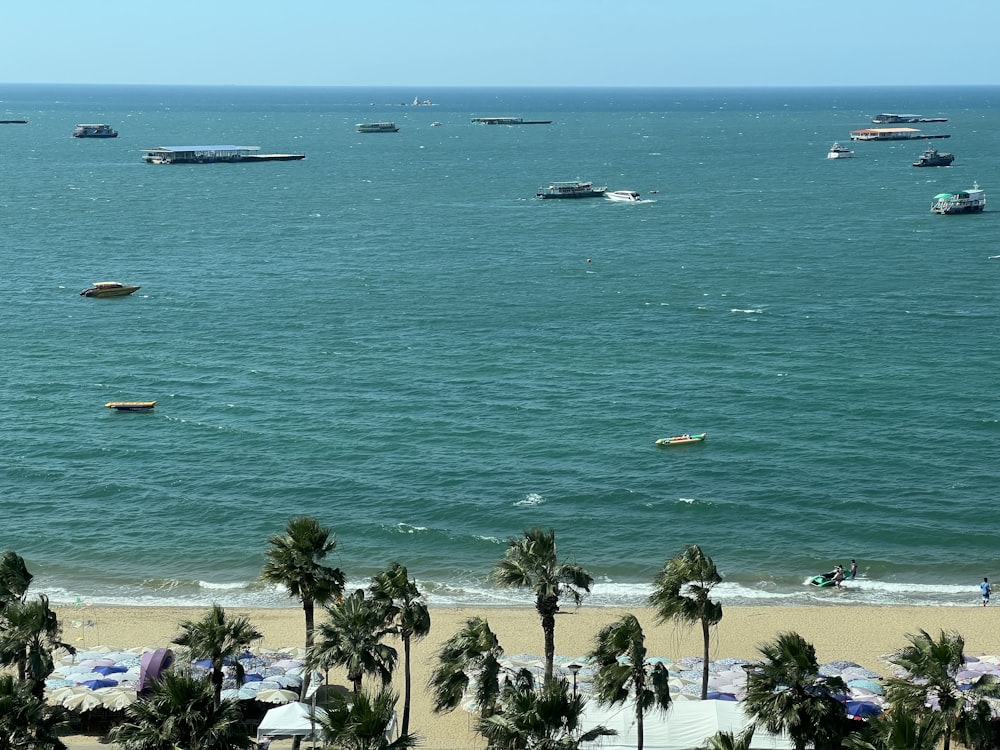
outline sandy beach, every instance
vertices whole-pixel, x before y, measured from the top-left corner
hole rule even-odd
[[[967,656],[1000,655],[1000,634],[994,607],[882,607],[825,606],[819,607],[727,607],[712,639],[711,658],[758,658],[757,646],[786,631],[796,631],[816,647],[818,661],[849,660],[887,676],[890,669],[882,657],[907,644],[906,635],[922,629],[936,636],[941,630],[956,631],[965,637]],[[432,609],[432,633],[413,647],[413,695],[411,729],[421,736],[424,749],[479,748],[485,745],[473,731],[471,717],[460,709],[446,715],[434,715],[425,686],[432,669],[436,651],[469,617],[486,617],[507,654],[543,654],[542,632],[534,608],[514,609],[466,608]],[[201,617],[207,609],[136,607],[57,607],[64,629],[64,639],[82,649],[104,645],[115,649],[166,646],[179,631],[178,622]],[[593,638],[600,628],[620,618],[626,610],[584,607],[559,614],[556,625],[556,654],[581,658],[591,647]],[[305,636],[301,608],[282,609],[226,609],[230,616],[248,616],[265,637],[256,645],[270,650],[302,645]],[[702,653],[698,629],[656,624],[650,609],[633,611],[643,624],[649,655],[677,659]],[[67,744],[82,750],[99,746],[93,737],[70,737]],[[330,683],[346,685],[345,675],[331,671]],[[401,671],[395,689],[402,691]]]

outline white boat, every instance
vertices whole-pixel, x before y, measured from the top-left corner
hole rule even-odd
[[[852,158],[854,156],[854,152],[838,143],[836,141],[830,149],[827,155],[828,159]]]
[[[625,190],[605,192],[605,197],[611,200],[621,202],[640,202],[641,198],[639,193],[637,191]]]
[[[101,298],[127,296],[138,290],[141,287],[137,285],[126,285],[120,282],[114,281],[104,281],[102,282],[95,282],[93,286],[80,292],[80,296]]]
[[[114,138],[118,137],[118,132],[106,124],[77,124],[71,135],[77,138]]]
[[[362,133],[394,133],[399,131],[399,127],[393,122],[374,122],[372,123],[360,123],[356,125],[357,132]]]
[[[955,214],[983,212],[986,204],[985,192],[979,187],[978,183],[974,182],[973,188],[955,193],[943,193],[936,195],[930,211],[937,214]]]
[[[573,181],[571,182],[553,182],[548,187],[539,189],[535,196],[541,199],[572,199],[577,198],[600,197],[606,193],[606,187],[594,187],[592,182]]]

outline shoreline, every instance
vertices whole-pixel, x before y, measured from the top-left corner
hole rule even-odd
[[[891,667],[881,658],[908,644],[905,635],[923,630],[936,637],[941,630],[959,632],[965,639],[967,656],[1000,655],[1000,630],[995,606],[941,607],[911,606],[725,606],[721,623],[712,631],[710,658],[759,659],[758,646],[784,632],[795,631],[815,646],[818,661],[851,660],[888,678]],[[438,648],[471,617],[482,616],[488,620],[506,654],[544,654],[540,621],[533,607],[431,607],[431,632],[426,638],[413,642],[411,730],[422,736],[421,747],[431,750],[485,746],[473,731],[472,716],[461,709],[442,715],[434,715],[426,686]],[[209,607],[89,606],[53,605],[63,627],[63,640],[84,651],[101,646],[119,649],[169,646],[181,620],[200,618]],[[584,607],[564,610],[556,617],[555,654],[576,659],[585,656],[600,628],[631,612],[643,626],[649,656],[678,659],[702,654],[700,628],[655,623],[652,609],[642,608]],[[246,616],[265,636],[253,646],[279,650],[304,644],[304,618],[301,608],[252,608],[226,607],[227,616]],[[69,747],[84,750],[97,747],[96,737],[67,737]],[[342,670],[329,670],[330,684],[348,684]],[[398,692],[402,692],[402,670],[397,670],[393,685]],[[399,640],[389,640],[390,645],[400,649]],[[325,617],[319,610],[317,624]]]

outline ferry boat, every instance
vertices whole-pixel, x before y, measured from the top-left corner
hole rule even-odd
[[[239,163],[273,161],[288,161],[305,159],[305,154],[259,154],[259,146],[209,145],[207,146],[165,146],[143,150],[142,161],[152,164],[194,164],[217,163]]]
[[[141,288],[137,285],[126,285],[116,281],[106,281],[102,282],[95,282],[93,286],[80,292],[80,296],[100,298],[125,296],[130,295]]]
[[[983,212],[986,204],[986,197],[984,191],[979,187],[978,183],[974,181],[973,188],[955,193],[943,193],[936,195],[930,211],[937,214],[958,214]]]
[[[559,199],[580,198],[599,197],[604,196],[607,190],[606,186],[602,187],[594,187],[592,182],[570,181],[572,182],[552,182],[548,187],[539,189],[535,196],[541,199]]]
[[[873,124],[895,124],[918,123],[941,122],[947,122],[947,118],[925,118],[918,115],[912,114],[883,113],[876,116],[872,121]]]
[[[499,125],[522,125],[545,124],[551,124],[552,120],[525,120],[519,117],[480,117],[471,119],[471,123],[476,124]]]
[[[362,133],[394,133],[399,131],[399,127],[393,122],[374,122],[372,123],[360,123],[356,125],[357,132]]]
[[[852,130],[850,134],[851,140],[862,141],[905,140],[936,139],[949,138],[951,134],[923,134],[919,129],[911,128],[867,128],[863,129]]]
[[[613,201],[624,202],[641,202],[640,192],[628,190],[619,190],[617,191],[606,192],[605,197]]]
[[[854,156],[854,152],[850,149],[841,145],[837,141],[832,146],[827,154],[827,159],[836,159],[851,158]]]
[[[114,138],[118,137],[118,132],[113,129],[107,124],[77,124],[72,134],[73,137],[80,138]]]
[[[954,155],[950,153],[940,152],[933,148],[929,148],[923,152],[917,161],[913,162],[913,167],[926,167],[949,166],[955,159]]]

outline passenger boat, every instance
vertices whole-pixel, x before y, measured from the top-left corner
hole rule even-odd
[[[137,285],[126,285],[116,281],[106,281],[102,282],[95,282],[92,287],[79,292],[81,296],[98,298],[128,296],[141,288]]]
[[[374,122],[372,123],[358,123],[356,127],[358,133],[394,133],[399,131],[399,127],[393,122]]]
[[[949,153],[940,152],[933,148],[929,148],[923,152],[917,161],[913,162],[913,167],[927,167],[948,166],[953,162],[955,158],[953,154]]]
[[[106,124],[77,124],[71,135],[77,138],[117,138],[119,133]]]
[[[827,159],[834,159],[851,158],[854,156],[854,152],[850,149],[841,145],[837,142],[835,142],[830,149],[827,155]]]
[[[473,124],[498,125],[526,125],[551,124],[552,120],[528,120],[518,117],[509,117],[504,116],[500,117],[484,117],[472,118],[470,122]]]
[[[665,446],[680,445],[704,442],[708,433],[702,433],[698,434],[684,434],[677,436],[656,439],[655,445]]]
[[[113,401],[105,404],[105,407],[118,411],[148,411],[153,409],[157,402],[155,401]]]
[[[986,197],[984,191],[974,182],[973,188],[955,193],[943,193],[936,195],[930,211],[937,214],[958,214],[983,212],[986,204]]]
[[[947,122],[947,118],[924,118],[919,115],[911,114],[882,113],[876,116],[872,121],[873,124],[890,124],[913,123]]]
[[[270,161],[284,161],[301,160],[305,158],[305,154],[259,154],[260,147],[254,146],[219,145],[208,145],[206,146],[164,146],[143,150],[142,161],[152,164],[197,164],[220,163],[246,163]]]
[[[637,191],[623,190],[611,191],[606,193],[605,197],[613,201],[626,202],[639,202],[641,199],[640,195]]]
[[[540,188],[536,195],[539,199],[561,199],[599,197],[604,196],[607,190],[606,186],[602,187],[594,187],[592,182],[571,181],[571,182],[553,182],[546,188]]]

